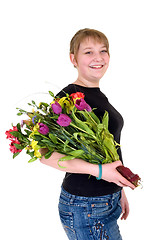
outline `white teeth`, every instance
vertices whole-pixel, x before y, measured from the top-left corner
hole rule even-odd
[[[95,66],[91,66],[91,68],[96,68],[97,69],[102,67],[104,65],[99,65],[97,66],[96,64]]]

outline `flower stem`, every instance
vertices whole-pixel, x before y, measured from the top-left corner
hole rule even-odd
[[[74,127],[87,134],[88,134],[88,132],[82,129],[75,125],[71,122],[70,125]]]

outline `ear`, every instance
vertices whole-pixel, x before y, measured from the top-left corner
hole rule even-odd
[[[75,67],[77,67],[77,62],[75,58],[74,54],[70,54],[70,59],[72,63],[74,66]]]

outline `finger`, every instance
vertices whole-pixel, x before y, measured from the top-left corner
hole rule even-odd
[[[121,217],[121,220],[126,220],[128,216],[128,214],[124,213],[123,213]]]
[[[122,212],[121,220],[124,220],[122,219],[126,220],[129,214],[129,213],[128,209],[124,209]]]
[[[126,220],[129,214],[129,208],[124,204],[121,205],[122,209],[121,215],[122,213],[121,218],[122,221],[123,219]]]
[[[125,213],[122,212],[121,220],[125,219]]]
[[[125,219],[124,218],[125,211],[125,207],[124,203],[121,203],[122,212],[121,213],[121,220]]]
[[[120,174],[120,177],[119,182],[121,182],[121,183],[124,187],[128,187],[127,186],[131,188],[133,191],[135,188],[135,186],[129,181]]]

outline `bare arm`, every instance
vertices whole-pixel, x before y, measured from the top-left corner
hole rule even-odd
[[[89,163],[81,159],[76,158],[76,159],[60,162],[60,165],[64,168],[60,168],[58,165],[58,160],[65,155],[55,152],[54,152],[49,159],[45,159],[44,155],[41,159],[41,163],[45,164],[52,167],[65,172],[75,173],[84,174],[89,174],[93,176],[98,177],[99,173],[99,169],[98,165]],[[116,167],[122,165],[121,161],[116,161],[116,162],[105,164],[102,165],[102,179],[109,182],[113,182],[122,187],[128,186],[133,189],[136,187],[132,184],[121,175],[116,169]],[[43,155],[45,150],[43,149],[40,150],[40,151],[42,155]]]

